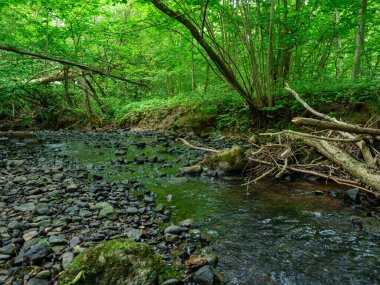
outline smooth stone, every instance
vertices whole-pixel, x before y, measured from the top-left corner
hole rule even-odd
[[[180,224],[178,225],[182,227],[186,227],[188,228],[193,226],[194,224],[194,220],[190,219],[186,219],[182,221],[181,221],[177,224]]]
[[[129,214],[136,214],[140,211],[135,207],[129,207],[126,209],[126,213]]]
[[[25,233],[23,236],[24,241],[28,241],[33,239],[34,238],[38,236],[38,232],[36,231],[30,231],[32,232]]]
[[[81,238],[79,237],[74,237],[70,240],[69,245],[70,247],[74,247],[79,244],[81,243]]]
[[[81,217],[91,217],[93,214],[91,211],[87,210],[80,210],[79,215]]]
[[[28,285],[49,285],[49,281],[48,281],[45,279],[35,278],[33,278],[29,280],[27,284]]]
[[[173,225],[168,227],[164,230],[165,235],[167,233],[168,233],[177,235],[182,233],[183,232],[187,231],[187,228],[177,226]]]
[[[38,203],[35,208],[36,213],[40,215],[48,215],[50,211],[49,210],[49,206],[47,204],[43,203]]]
[[[165,233],[165,240],[168,242],[175,242],[180,240],[180,237],[177,235],[169,233]]]
[[[78,189],[78,185],[76,184],[71,184],[67,186],[66,189],[70,191],[77,190]]]
[[[73,260],[74,257],[73,252],[72,252],[68,251],[70,252],[65,252],[62,256],[62,265],[63,269],[66,269]]]
[[[34,203],[30,202],[22,204],[18,206],[15,206],[14,208],[15,210],[23,212],[30,211],[34,211],[36,207],[36,205]]]
[[[30,259],[31,262],[36,262],[47,257],[51,252],[52,254],[52,250],[48,242],[44,241],[38,241],[38,243],[32,246],[31,247],[24,255],[24,257]]]
[[[50,270],[44,270],[40,272],[35,276],[38,279],[49,279],[51,278],[51,274]]]
[[[67,242],[64,236],[62,235],[57,235],[59,236],[52,235],[54,236],[50,236],[49,241],[50,244],[53,245],[65,245]]]
[[[176,279],[171,279],[167,280],[160,285],[182,285],[183,283],[183,282]]]
[[[22,224],[20,222],[16,221],[13,221],[9,223],[8,226],[9,228],[14,229],[20,229],[22,228]]]
[[[14,255],[16,251],[16,246],[13,244],[9,244],[0,248],[0,254],[10,255]]]
[[[193,281],[197,284],[206,285],[213,285],[215,280],[214,273],[211,266],[207,265],[202,267],[195,272],[192,277]]]
[[[112,206],[110,203],[106,202],[100,202],[96,203],[93,207],[95,209],[101,209],[109,207],[113,207]]]
[[[141,230],[136,229],[132,228],[127,228],[126,230],[125,228],[125,233],[129,239],[135,240],[136,241],[140,239],[142,235],[142,234]]]
[[[0,261],[5,261],[11,259],[11,256],[10,255],[0,254]]]
[[[117,218],[117,214],[115,210],[112,206],[111,206],[101,209],[98,215],[99,218],[101,219],[106,218],[112,220],[118,219]]]
[[[359,189],[357,188],[354,188],[347,190],[345,194],[346,194],[346,198],[347,196],[351,202],[356,203],[357,203],[359,194]]]

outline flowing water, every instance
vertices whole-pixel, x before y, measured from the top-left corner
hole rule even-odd
[[[330,190],[338,192],[343,190],[333,186],[313,185],[305,183],[272,183],[251,185],[248,190],[240,185],[245,181],[235,179],[219,180],[207,177],[178,177],[179,167],[199,153],[180,145],[171,144],[168,148],[157,142],[154,135],[144,136],[139,134],[125,133],[126,159],[133,161],[135,157],[150,157],[155,156],[166,159],[161,163],[125,164],[119,165],[110,162],[116,159],[115,150],[122,145],[109,141],[99,141],[98,137],[86,135],[80,140],[69,140],[46,144],[47,150],[55,155],[55,164],[59,165],[61,157],[69,157],[73,164],[85,165],[90,172],[101,175],[110,180],[127,179],[136,179],[144,184],[145,188],[154,191],[158,194],[158,200],[173,210],[173,222],[189,218],[194,219],[201,229],[214,238],[212,247],[220,259],[218,269],[226,275],[229,284],[380,284],[380,237],[363,232],[351,222],[352,216],[358,215],[353,208],[346,206],[341,199],[333,198],[328,194]],[[143,150],[131,144],[144,141],[148,144]],[[317,189],[325,191],[326,195],[318,196],[312,192]]]

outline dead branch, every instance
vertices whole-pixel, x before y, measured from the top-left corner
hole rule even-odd
[[[205,147],[196,146],[190,143],[184,139],[182,138],[177,138],[176,141],[180,141],[184,144],[190,147],[191,148],[205,151],[218,153],[221,151],[213,148]]]
[[[274,133],[261,133],[258,135],[263,136],[272,136],[284,134],[292,134],[305,137],[312,138],[329,141],[342,142],[357,142],[363,139],[361,137],[349,138],[348,139],[334,138],[319,136],[294,131],[290,130],[285,130],[283,131],[282,131]]]
[[[308,126],[314,127],[319,129],[330,130],[336,130],[353,133],[358,134],[365,134],[373,136],[377,136],[380,135],[380,129],[369,128],[365,128],[357,125],[348,125],[338,124],[335,122],[331,122],[314,119],[310,118],[297,117],[292,119],[292,122],[297,125]]]
[[[110,74],[94,67],[75,62],[60,58],[44,54],[27,51],[23,50],[13,47],[2,45],[0,45],[0,49],[3,50],[15,53],[20,54],[26,55],[34,57],[51,61],[60,63],[64,65],[74,66],[79,68],[83,70],[89,71],[103,76],[123,81],[128,83],[145,87],[147,87],[146,84],[145,84],[127,79],[126,78]]]

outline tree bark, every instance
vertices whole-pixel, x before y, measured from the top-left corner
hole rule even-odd
[[[308,145],[314,147],[322,154],[339,166],[345,171],[351,175],[365,184],[372,187],[376,190],[377,194],[380,194],[380,173],[376,170],[370,168],[365,164],[358,161],[350,155],[332,144],[326,141],[307,138],[303,138],[304,142]]]
[[[270,19],[268,31],[268,41],[267,62],[267,76],[266,95],[268,103],[268,106],[273,106],[273,99],[272,95],[273,83],[273,65],[274,61],[273,50],[273,41],[274,19],[274,0],[271,0],[270,3],[271,3],[270,12]]]
[[[361,59],[363,50],[365,33],[365,16],[367,8],[367,0],[361,0],[361,6],[359,11],[359,15],[358,32],[357,30],[355,45],[356,43],[354,59],[354,63],[352,71],[351,80],[357,80],[360,74],[361,63]]]

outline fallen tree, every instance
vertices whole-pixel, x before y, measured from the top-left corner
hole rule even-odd
[[[295,172],[307,174],[333,181],[337,183],[359,188],[380,198],[380,174],[378,158],[380,154],[374,147],[368,145],[365,139],[369,136],[372,142],[380,137],[380,129],[369,128],[343,122],[313,109],[296,92],[286,85],[286,89],[309,111],[320,119],[294,117],[292,122],[298,125],[321,129],[325,131],[298,132],[287,130],[276,133],[262,133],[261,136],[270,136],[278,138],[278,143],[269,143],[261,146],[249,154],[250,160],[250,168],[253,178],[247,184],[256,182],[270,175],[280,177],[287,173]],[[315,150],[323,156],[316,157],[309,156],[305,164],[299,161],[302,157],[301,153],[312,152]],[[305,150],[306,146],[313,148]]]

